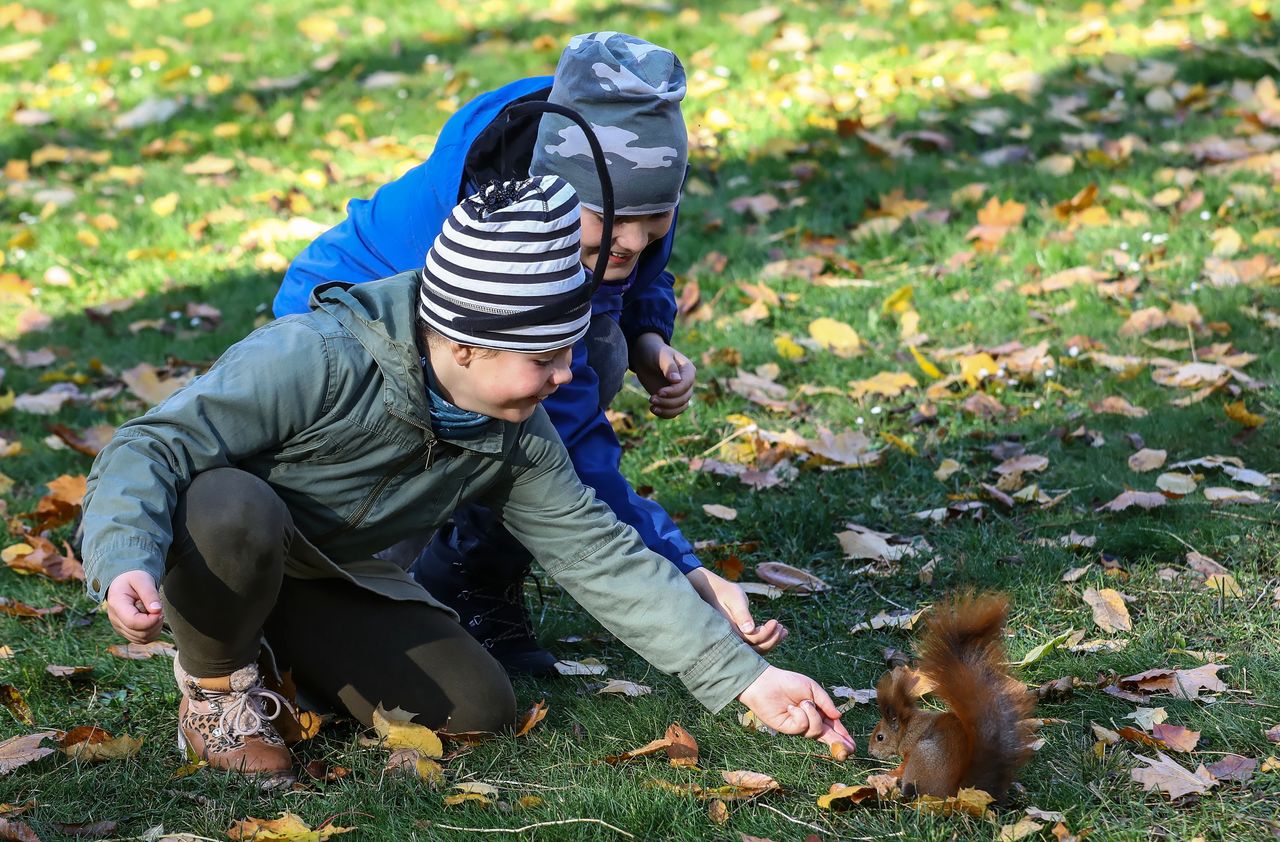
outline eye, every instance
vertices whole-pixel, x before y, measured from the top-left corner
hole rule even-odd
[[[876,737],[877,742],[883,742],[886,736],[882,733],[878,733],[877,732]]]

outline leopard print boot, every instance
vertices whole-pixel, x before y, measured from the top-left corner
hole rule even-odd
[[[184,752],[189,748],[212,767],[245,773],[276,774],[291,770],[291,754],[271,721],[290,707],[290,703],[278,694],[263,687],[257,664],[249,664],[224,677],[212,678],[196,678],[186,673],[175,657],[174,666],[175,678],[182,693],[179,709],[178,745]]]

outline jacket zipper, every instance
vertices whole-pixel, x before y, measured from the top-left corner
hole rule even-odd
[[[385,488],[408,466],[426,457],[425,468],[430,469],[434,450],[437,440],[435,436],[431,434],[425,444],[414,450],[409,456],[395,464],[391,470],[383,476],[354,512],[346,519],[343,525],[324,534],[315,540],[320,542],[352,529],[361,523]]]

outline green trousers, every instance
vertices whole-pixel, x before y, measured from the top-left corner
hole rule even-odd
[[[340,579],[299,579],[283,574],[289,547],[298,536],[288,509],[267,483],[248,473],[229,467],[200,473],[179,499],[162,592],[165,616],[175,639],[183,668],[195,677],[219,677],[257,660],[264,637],[281,671],[290,671],[301,695],[369,724],[375,707],[402,708],[423,725],[455,731],[502,731],[515,720],[515,695],[504,669],[450,615],[426,603],[391,599]]]

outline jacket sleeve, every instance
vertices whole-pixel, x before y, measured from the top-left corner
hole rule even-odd
[[[612,427],[599,407],[598,377],[587,363],[585,344],[579,343],[574,346],[571,366],[573,378],[543,404],[551,421],[568,451],[577,475],[614,514],[618,519],[636,530],[645,546],[665,557],[683,574],[702,566],[689,543],[661,505],[638,495],[620,471],[621,449]]]
[[[456,169],[441,162],[457,157],[451,149],[437,149],[425,162],[414,167],[398,179],[382,186],[371,199],[355,199],[348,203],[346,219],[312,241],[290,264],[273,304],[276,317],[307,311],[310,293],[317,285],[329,281],[367,282],[421,267],[432,242],[455,203],[458,180]]]
[[[660,241],[652,245],[642,257],[637,269],[636,280],[624,296],[619,323],[629,343],[643,333],[654,332],[660,334],[666,343],[670,343],[673,333],[677,306],[674,290],[674,277],[666,268],[673,248],[678,214],[678,207],[667,235]]]
[[[646,548],[634,530],[619,521],[577,478],[564,446],[543,413],[537,412],[522,428],[521,447],[526,468],[518,469],[504,499],[489,500],[511,533],[532,552],[546,572],[614,635],[659,670],[678,676],[697,700],[715,713],[732,701],[762,673],[768,664],[742,641],[719,613],[700,598],[682,574],[661,557]]]
[[[285,441],[321,416],[330,377],[320,335],[300,322],[290,320],[270,324],[229,348],[209,371],[142,416],[122,425],[94,461],[83,502],[83,555],[89,594],[99,601],[114,578],[124,572],[145,569],[159,584],[172,538],[172,517],[180,495],[199,472],[234,464],[240,459]],[[280,372],[298,372],[298,376],[281,383]]]

